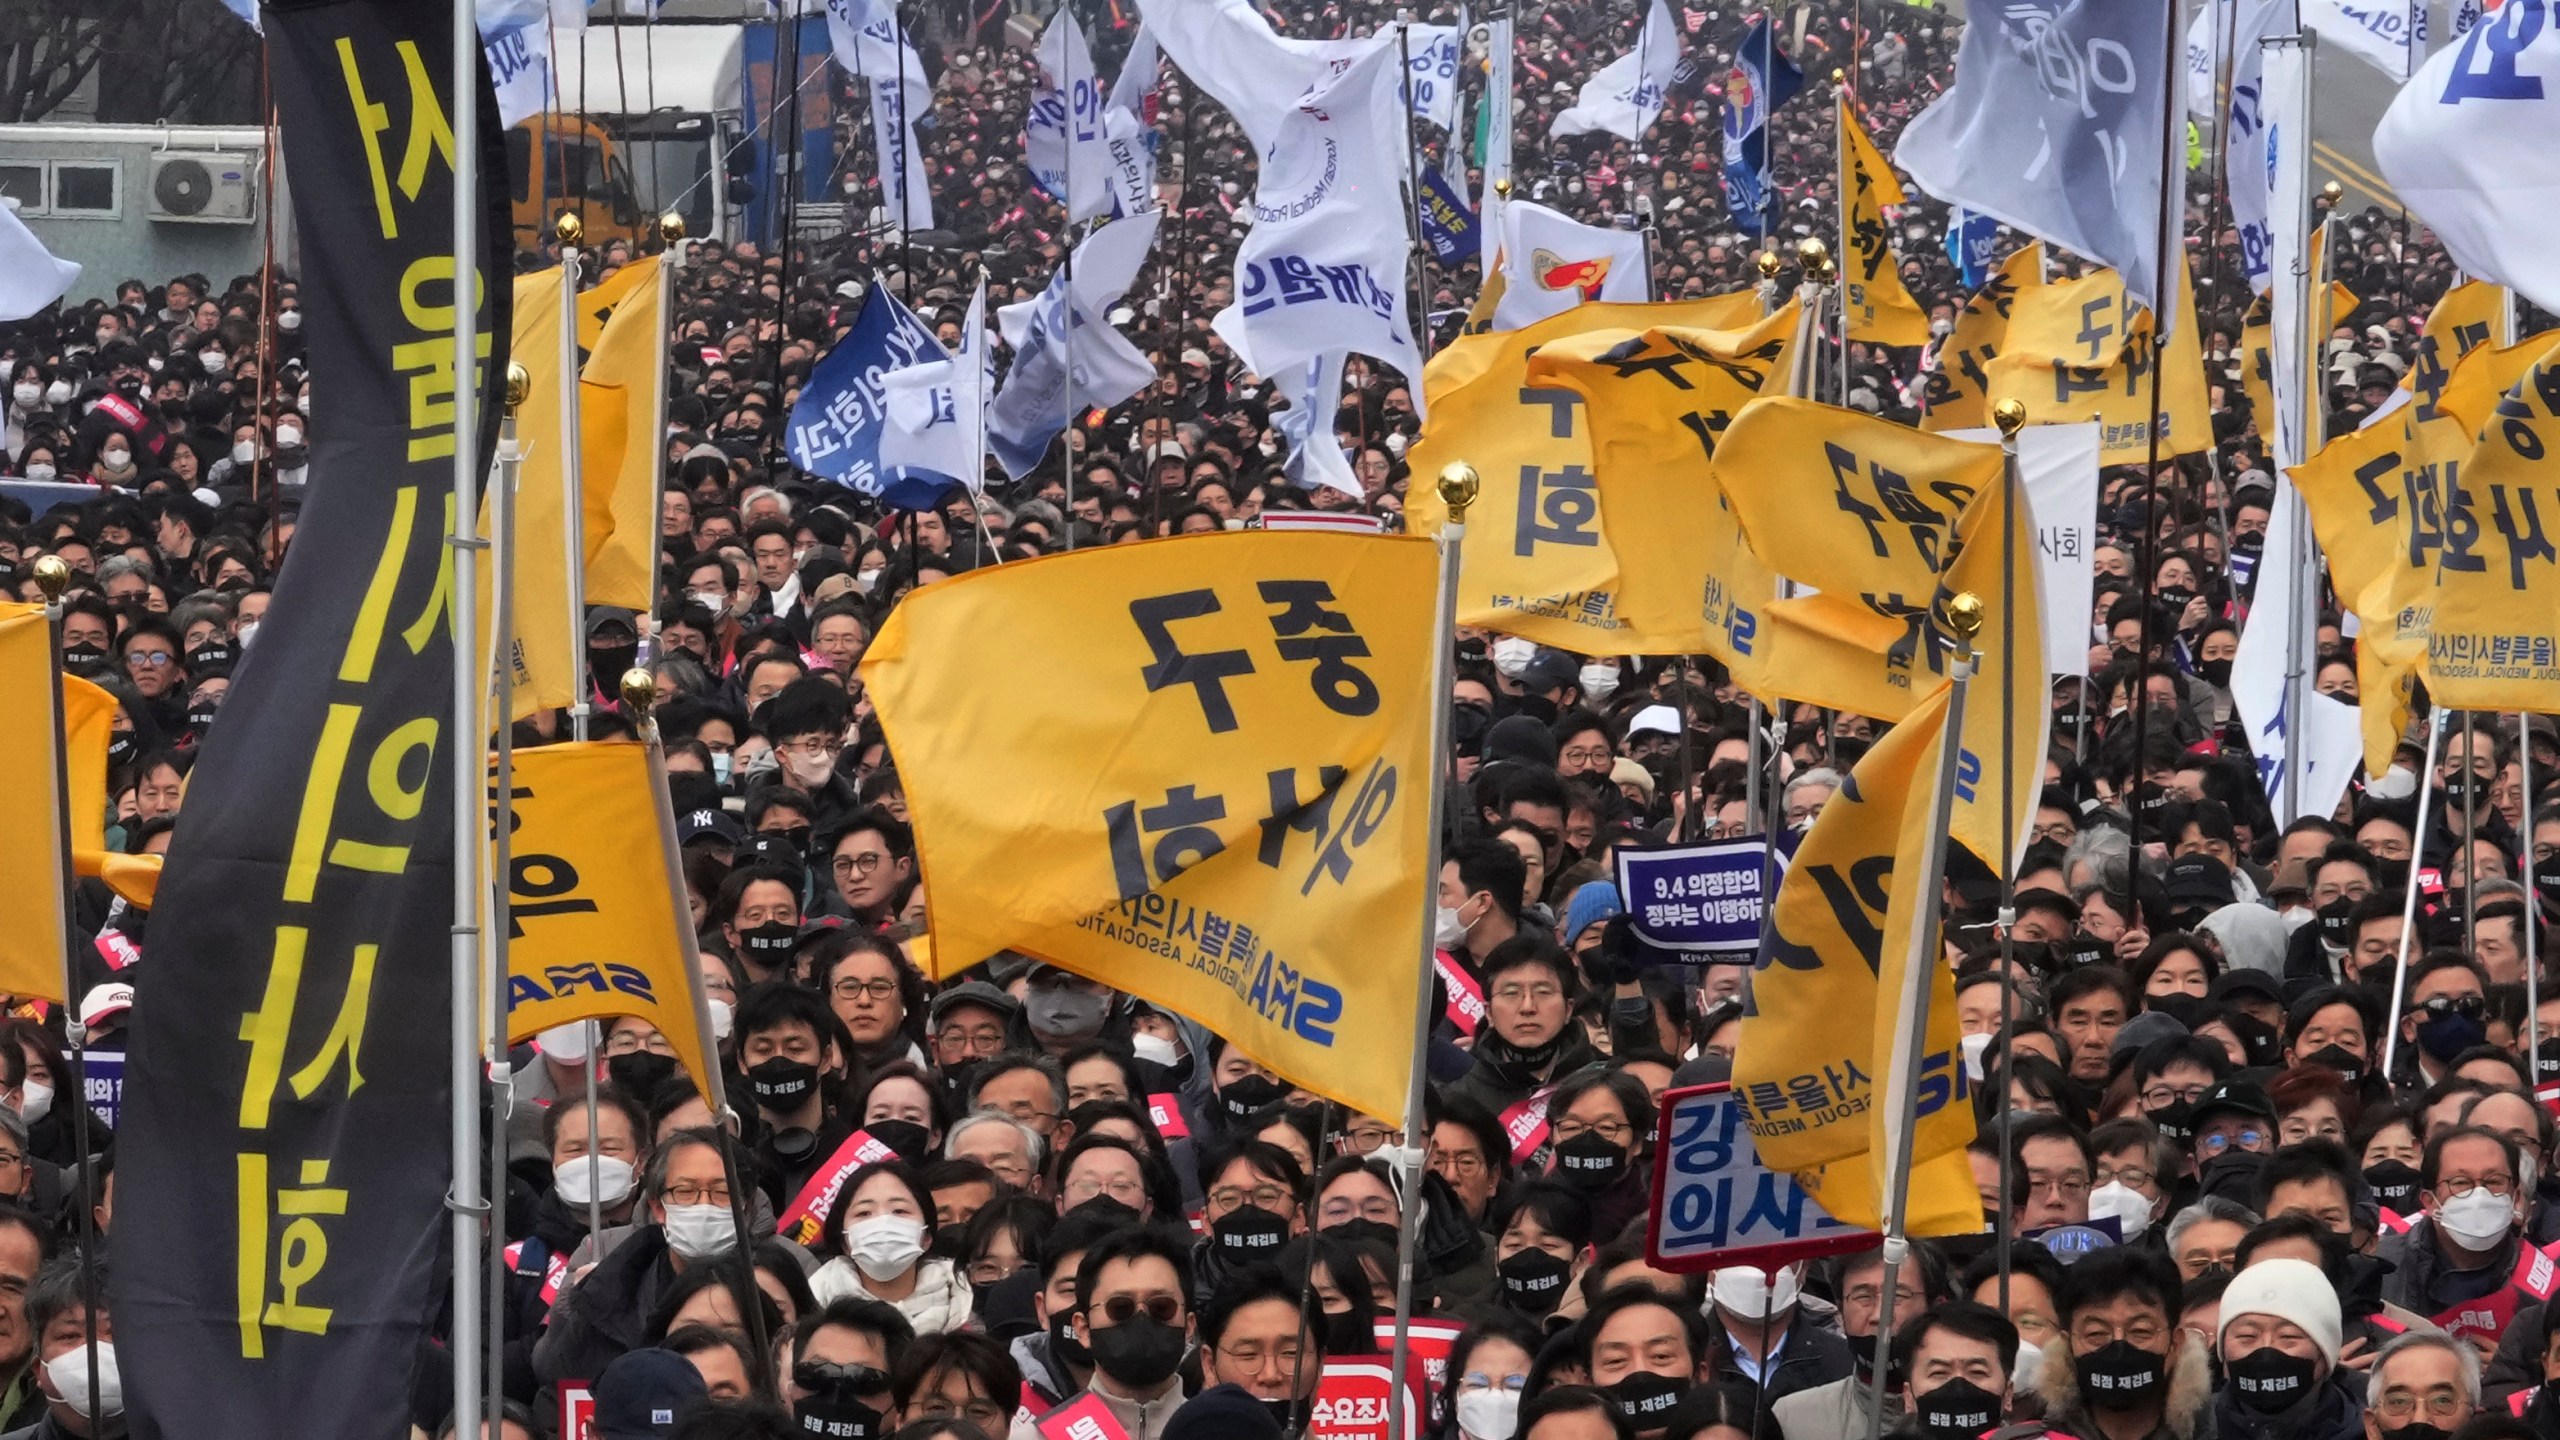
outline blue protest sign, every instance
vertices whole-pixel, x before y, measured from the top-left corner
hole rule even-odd
[[[1637,938],[1658,949],[1700,953],[1749,954],[1757,949],[1766,902],[1784,872],[1783,864],[1764,872],[1764,838],[1749,837],[1703,844],[1648,848],[1621,846],[1615,850],[1618,886]]]
[[[1878,1234],[1846,1225],[1825,1214],[1787,1172],[1771,1170],[1761,1162],[1727,1085],[1674,1089],[1663,1094],[1657,1134],[1661,1137],[1648,1235],[1648,1263],[1672,1273],[1694,1273],[1741,1264],[1775,1266],[1797,1259],[1866,1249],[1880,1242]]]
[[[949,358],[935,337],[909,309],[874,281],[852,327],[815,366],[789,418],[786,449],[793,465],[876,499],[892,509],[926,509],[960,480],[928,471],[884,466],[879,453],[888,402],[882,380],[889,372],[928,361]]]
[[[86,1092],[90,1108],[105,1119],[111,1129],[120,1121],[121,1091],[124,1083],[126,1055],[122,1050],[91,1049],[84,1052],[82,1061]]]

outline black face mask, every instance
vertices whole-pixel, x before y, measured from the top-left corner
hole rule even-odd
[[[1288,1238],[1288,1221],[1274,1212],[1250,1204],[1239,1206],[1211,1224],[1210,1233],[1220,1253],[1231,1260],[1256,1261],[1275,1255]]]
[[[1553,1312],[1562,1298],[1571,1269],[1570,1262],[1540,1249],[1529,1248],[1499,1262],[1496,1267],[1502,1290],[1501,1300],[1506,1307],[1531,1318],[1541,1318]]]
[[[2264,532],[2250,531],[2234,535],[2229,542],[2230,548],[2235,553],[2255,556],[2263,552],[2265,541]]]
[[[1363,1242],[1382,1245],[1392,1253],[1397,1246],[1399,1233],[1395,1225],[1373,1220],[1357,1219],[1326,1227],[1320,1232],[1325,1236],[1339,1240],[1356,1243]]]
[[[1091,1329],[1089,1343],[1097,1369],[1131,1389],[1153,1389],[1175,1374],[1187,1349],[1183,1331],[1139,1311],[1118,1324]]]
[[[2316,1361],[2296,1356],[2272,1346],[2263,1346],[2225,1365],[2234,1394],[2241,1405],[2264,1414],[2279,1414],[2299,1405],[2312,1391]]]
[[[2202,997],[2184,993],[2146,996],[2144,1003],[2148,1009],[2174,1018],[2191,1031],[2209,1008],[2209,1002]]]
[[[1362,1355],[1375,1353],[1377,1347],[1374,1322],[1365,1306],[1356,1306],[1349,1310],[1325,1313],[1323,1324],[1324,1350],[1328,1356]]]
[[[2333,952],[2343,952],[2348,946],[2352,913],[2358,903],[2354,898],[2342,897],[2319,906],[2315,911],[2320,943]]]
[[[2414,1421],[2403,1426],[2380,1428],[2381,1440],[2450,1440],[2451,1432],[2425,1421]]]
[[[857,1381],[835,1366],[805,1363],[796,1367],[791,1378],[800,1389],[809,1392],[792,1407],[800,1433],[857,1440],[876,1440],[886,1432],[886,1412],[864,1404],[852,1388]]]
[[[2181,1100],[2144,1113],[2159,1128],[2164,1138],[2183,1150],[2194,1136],[2193,1103]]]
[[[190,707],[186,717],[188,728],[200,737],[209,730],[219,710],[219,701],[210,701]]]
[[[1289,1091],[1273,1079],[1259,1075],[1249,1074],[1218,1088],[1216,1093],[1230,1118],[1241,1121],[1281,1100]]]
[[[661,1086],[676,1073],[677,1063],[673,1057],[642,1050],[608,1057],[605,1063],[608,1077],[618,1092],[644,1100],[655,1095]]]
[[[2378,885],[2386,892],[2405,892],[2411,876],[2411,861],[2406,858],[2377,858]]]
[[[2351,1085],[2361,1078],[2364,1066],[2362,1059],[2340,1045],[2328,1044],[2302,1058],[2307,1063],[2316,1064],[2336,1072]]]
[[[911,1163],[921,1164],[928,1158],[931,1147],[931,1134],[924,1125],[900,1120],[882,1120],[868,1123],[863,1127],[871,1136]]]
[[[1958,1377],[1914,1398],[1914,1419],[1926,1440],[1975,1440],[2001,1423],[2002,1404],[1999,1395]]]
[[[760,1105],[778,1113],[796,1110],[816,1093],[818,1070],[811,1064],[784,1056],[774,1056],[748,1069],[745,1074],[751,1090]]]
[[[2534,884],[2546,917],[2560,920],[2560,871],[2545,866],[2537,868]]]
[[[1629,1159],[1627,1152],[1595,1132],[1587,1132],[1556,1146],[1553,1175],[1567,1184],[1586,1193],[1604,1190],[1617,1181],[1628,1167]]]
[[[2232,1150],[2203,1165],[2200,1175],[2199,1192],[2202,1196],[2221,1196],[2237,1201],[2245,1201],[2255,1193],[2259,1178],[2269,1158],[2260,1153]]]
[[[2066,968],[2076,968],[2105,962],[2110,958],[2111,948],[2107,943],[2083,932],[2075,932],[2065,956]]]
[[[2419,1169],[2398,1160],[2386,1160],[2364,1168],[2363,1174],[2379,1205],[2403,1216],[2415,1216],[2423,1204],[2420,1194],[2422,1179]]]
[[[596,685],[610,692],[618,688],[621,676],[634,666],[638,651],[636,644],[616,646],[591,645],[586,648],[589,671]]]
[[[775,921],[739,930],[738,937],[740,958],[762,970],[781,970],[789,965],[798,933],[798,925],[787,921]]]
[[[226,640],[214,639],[201,643],[187,654],[188,666],[191,670],[200,670],[209,665],[230,665],[238,659],[236,648]]]
[[[1304,1406],[1298,1401],[1287,1399],[1261,1399],[1259,1402],[1271,1416],[1283,1436],[1296,1435],[1304,1418]]]
[[[2165,585],[2155,587],[2155,594],[2170,613],[2173,622],[2183,618],[2183,611],[2188,604],[2198,597],[2199,592],[2191,587],[2176,585]]]
[[[2162,1388],[2166,1373],[2166,1357],[2135,1346],[2121,1339],[2074,1359],[2076,1377],[2083,1396],[2092,1407],[2101,1410],[2127,1410],[2144,1404]]]
[[[2485,1040],[2485,1024],[2481,1017],[2448,1008],[2440,1013],[2420,1012],[2428,1016],[2417,1025],[2416,1037],[2422,1049],[2431,1057],[2442,1063],[2450,1063],[2454,1057]]]
[[[62,659],[65,667],[75,669],[97,664],[105,658],[106,653],[103,648],[84,644],[63,646]]]
[[[936,1226],[929,1249],[931,1254],[938,1257],[956,1260],[963,1258],[965,1241],[968,1226],[964,1223]]]
[[[2448,817],[2458,822],[2468,804],[2472,804],[2473,777],[2458,773],[2447,777],[2438,783],[2438,791],[2444,802]]]
[[[2231,658],[2200,660],[2196,666],[2196,674],[2217,688],[2228,690],[2230,684],[2234,662]]]
[[[1641,1371],[1626,1376],[1607,1388],[1607,1392],[1630,1428],[1637,1430],[1660,1429],[1664,1419],[1690,1387],[1677,1379]]]
[[[108,751],[108,758],[111,767],[121,766],[130,763],[134,758],[138,748],[132,731],[113,731],[111,735]]]
[[[1059,1358],[1075,1368],[1090,1368],[1094,1362],[1090,1351],[1074,1333],[1071,1314],[1062,1312],[1051,1319],[1049,1330],[1052,1351]]]

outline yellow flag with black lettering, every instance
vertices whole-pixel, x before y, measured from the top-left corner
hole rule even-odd
[[[1754,982],[1733,1062],[1732,1084],[1759,1154],[1770,1167],[1793,1171],[1827,1213],[1848,1224],[1878,1229],[1887,1187],[1887,1129],[1904,1123],[1901,1078],[1892,1068],[1896,1032],[1906,1026],[1905,983],[1927,985],[1930,1009],[1916,1098],[1908,1234],[1928,1235],[1978,1232],[1983,1220],[1963,1150],[1975,1134],[1949,970],[1940,956],[1937,894],[1923,894],[1920,879],[1931,847],[1944,843],[1931,827],[1951,687],[1942,683],[1861,758],[1813,823],[1779,887],[1768,943]]]
[[[1630,629],[1618,615],[1619,560],[1600,508],[1589,430],[1574,394],[1529,383],[1527,358],[1540,347],[1571,336],[1656,325],[1718,329],[1747,308],[1756,319],[1756,298],[1741,293],[1691,301],[1643,304],[1585,303],[1524,329],[1466,336],[1436,355],[1425,373],[1430,419],[1408,458],[1418,482],[1408,497],[1408,522],[1415,534],[1435,535],[1446,517],[1430,479],[1453,460],[1475,467],[1482,482],[1464,539],[1458,622],[1589,655],[1631,655],[1665,650]]]
[[[860,668],[905,783],[930,910],[932,969],[945,976],[1007,948],[1035,955],[1197,1020],[1295,1083],[1368,1115],[1401,1117],[1413,1071],[1413,1019],[1424,954],[1422,897],[1435,863],[1427,810],[1437,776],[1427,732],[1447,680],[1432,671],[1435,547],[1422,539],[1250,530],[1096,549],[979,571],[917,591],[892,611]]]
[[[1848,601],[1822,599],[1778,614],[1780,573],[1744,544],[1737,519],[1721,493],[1716,455],[1733,417],[1763,391],[1782,386],[1797,313],[1792,305],[1746,329],[1605,331],[1543,345],[1529,366],[1530,383],[1579,395],[1587,416],[1604,515],[1628,517],[1618,528],[1621,622],[1654,652],[1701,653],[1725,663],[1739,687],[1768,701],[1782,693],[1864,713],[1862,702],[1887,699],[1899,714],[1902,697],[1855,689],[1801,688],[1807,678],[1863,673],[1855,654],[1826,655],[1854,640],[1865,614]],[[1826,611],[1848,609],[1845,623],[1826,623]]]
[[[2433,401],[2462,359],[2483,347],[2509,344],[2508,327],[2509,307],[2508,290],[2492,281],[2469,280],[2448,290],[2430,310],[2398,386],[2422,401]]]
[[[1819,593],[1774,601],[1767,609],[1777,622],[1796,618],[1850,643],[1819,651],[1790,649],[1783,630],[1769,657],[1789,696],[1857,694],[1865,704],[1843,707],[1890,720],[1911,712],[1950,675],[1946,603],[1969,591],[1984,605],[1985,627],[1974,689],[1978,718],[1970,724],[1951,821],[1954,835],[1998,870],[1997,856],[2021,850],[2041,775],[2049,710],[2033,525],[2023,495],[2008,483],[2001,446],[1927,435],[1855,410],[1783,396],[1753,403],[1725,431],[1716,471],[1748,544],[1765,564]]]
[[[2153,365],[2159,363],[2158,389],[2161,457],[2199,453],[2211,447],[2210,409],[2195,318],[2193,286],[2184,257],[2179,262],[2177,327],[2163,350],[2155,346],[2156,318],[2131,302],[2120,274],[2108,268],[2081,279],[2023,289],[2012,307],[1996,358],[1985,369],[1992,399],[2016,398],[2027,407],[2029,424],[2099,421],[2102,464],[2141,463],[2149,458],[2152,434]],[[1955,428],[1932,415],[1924,429]]]
[[[14,899],[8,924],[0,925],[0,993],[25,998],[64,1000],[67,952],[71,937],[62,927],[61,902],[70,881],[70,857],[63,853],[60,825],[67,799],[54,768],[57,691],[51,627],[40,604],[0,603],[0,873],[7,873]]]
[[[1852,340],[1901,347],[1925,345],[1929,339],[1928,318],[1907,291],[1897,269],[1884,207],[1904,205],[1906,198],[1891,168],[1855,116],[1852,100],[1845,91],[1836,100],[1841,194],[1844,198],[1842,278],[1848,337]]]
[[[2032,242],[2007,255],[1959,311],[1924,378],[1924,430],[1932,432],[1989,427],[1989,368],[2006,347],[2007,328],[2019,296],[2042,285],[2042,243]]]
[[[2433,481],[2432,509],[2409,503],[2409,556],[2417,573],[2432,569],[2431,582],[2405,597],[2403,627],[2426,635],[2425,683],[2433,702],[2458,709],[2560,713],[2560,606],[2551,602],[2560,578],[2560,466],[2551,457],[2560,447],[2560,347],[2546,352],[2501,398],[2479,429],[2467,463],[2434,465],[2419,483]]]
[[[514,754],[508,886],[509,1033],[518,1042],[558,1025],[628,1016],[645,1018],[665,1036],[676,1058],[709,1096],[717,1087],[692,925],[677,863],[664,776],[650,745],[629,741],[597,741],[518,749]]]
[[[521,455],[514,495],[512,550],[507,567],[512,577],[512,638],[506,654],[497,661],[512,667],[512,719],[572,704],[583,657],[583,624],[573,645],[565,575],[565,472],[562,441],[564,413],[560,395],[561,271],[553,267],[515,278],[510,352],[531,378],[529,390],[515,417]],[[495,621],[496,565],[479,566],[481,654],[490,654]],[[484,539],[493,536],[494,509],[484,497],[478,531]]]
[[[581,375],[591,385],[618,389],[619,440],[608,447],[600,438],[609,425],[594,415],[599,403],[594,389],[584,391],[588,414],[582,430],[589,438],[582,475],[586,493],[586,598],[590,604],[650,609],[665,442],[660,420],[660,393],[666,368],[666,325],[659,271],[661,256],[631,263],[581,298],[581,347],[588,353]]]

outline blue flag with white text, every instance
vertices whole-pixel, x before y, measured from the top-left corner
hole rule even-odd
[[[957,480],[953,477],[886,466],[879,455],[888,412],[884,376],[928,359],[948,358],[935,336],[903,303],[875,281],[870,287],[852,328],[816,363],[789,418],[785,447],[792,464],[898,509],[926,509]]]
[[[1722,183],[1728,211],[1738,220],[1765,231],[1772,224],[1775,194],[1771,179],[1767,125],[1770,116],[1796,94],[1803,84],[1803,73],[1785,53],[1776,49],[1772,23],[1764,14],[1745,32],[1727,76],[1722,117],[1723,145]]]
[[[1453,179],[1436,164],[1420,170],[1422,185],[1419,206],[1422,235],[1441,264],[1454,266],[1466,260],[1477,258],[1482,244],[1478,216],[1465,197],[1463,181]]]
[[[1980,289],[1989,277],[1998,222],[1991,216],[1967,210],[1959,206],[1951,210],[1946,240],[1946,250],[1950,260],[1958,269],[1961,289],[1969,293]]]

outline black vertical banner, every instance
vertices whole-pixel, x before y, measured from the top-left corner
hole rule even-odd
[[[263,11],[299,247],[314,400],[312,483],[267,618],[226,699],[225,725],[196,768],[154,916],[153,951],[133,1020],[119,1144],[114,1315],[134,1436],[218,1440],[297,1434],[384,1440],[407,1435],[411,1371],[444,1287],[437,1261],[446,1218],[453,760],[477,740],[453,735],[450,522],[456,293],[451,252],[456,163],[474,164],[486,202],[476,302],[483,349],[481,464],[493,453],[508,334],[508,225],[501,135],[485,69],[476,84],[481,153],[457,157],[451,122],[452,0],[286,0]]]

